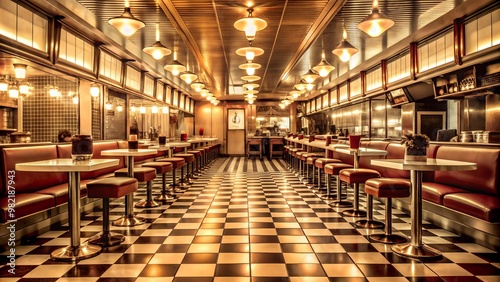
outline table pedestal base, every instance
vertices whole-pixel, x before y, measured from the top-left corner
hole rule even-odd
[[[165,193],[162,193],[162,194],[154,198],[155,201],[160,201],[158,202],[166,203],[170,201],[173,201],[175,198]]]
[[[131,226],[135,226],[144,224],[144,219],[139,217],[137,217],[134,215],[126,215],[119,218],[119,219],[114,221],[113,224],[115,226],[126,226],[130,227]]]
[[[135,203],[135,207],[140,208],[149,208],[158,207],[162,205],[162,204],[157,202],[153,200],[145,200],[141,201],[136,204]]]
[[[351,207],[353,206],[352,202],[348,201],[342,201],[344,200],[339,201],[337,200],[335,201],[330,204],[332,207],[343,208]]]
[[[392,251],[401,256],[405,257],[423,259],[441,258],[442,254],[437,250],[425,245],[415,246],[410,243],[406,243],[406,244],[395,245],[391,247]]]
[[[125,236],[122,234],[110,232],[106,232],[108,233],[100,233],[90,238],[89,238],[88,242],[91,244],[98,245],[102,247],[108,247],[118,245],[125,240]]]
[[[377,242],[383,243],[386,244],[398,244],[402,243],[407,242],[407,238],[399,235],[393,234],[388,235],[384,234],[373,234],[369,236],[370,238],[371,239]]]
[[[56,261],[77,261],[89,258],[96,256],[101,253],[102,249],[101,246],[95,245],[91,245],[84,243],[75,248],[75,247],[68,246],[63,248],[58,249],[52,252],[50,258]]]
[[[355,222],[356,227],[370,229],[378,229],[386,227],[384,226],[386,225],[382,222],[377,221],[373,220],[363,219],[364,220],[359,220]]]

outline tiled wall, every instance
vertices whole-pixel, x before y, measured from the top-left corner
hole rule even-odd
[[[93,140],[102,140],[101,131],[102,133],[101,126],[101,120],[100,103],[98,98],[92,98],[92,134]]]
[[[59,130],[66,129],[74,134],[78,132],[78,105],[73,103],[72,98],[68,95],[68,91],[77,92],[77,83],[60,78],[49,76],[40,76],[27,79],[33,87],[30,95],[23,98],[23,128],[25,132],[31,132],[31,142],[48,142],[57,141],[57,135]],[[61,97],[57,98],[50,97],[48,91],[48,86],[55,83],[61,92]]]

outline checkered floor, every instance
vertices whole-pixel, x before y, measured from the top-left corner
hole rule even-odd
[[[98,256],[73,264],[50,261],[49,255],[52,250],[67,244],[69,235],[64,226],[41,235],[17,249],[16,275],[9,274],[6,267],[0,268],[0,281],[159,281],[163,282],[204,281],[227,282],[252,281],[390,281],[500,281],[500,255],[495,252],[428,223],[424,223],[423,241],[443,253],[443,259],[426,262],[407,259],[394,255],[388,245],[371,242],[367,237],[371,232],[382,234],[382,230],[369,231],[353,228],[353,218],[344,218],[285,169],[283,160],[262,161],[243,158],[220,158],[186,191],[170,204],[152,209],[136,209],[137,214],[146,219],[146,224],[131,228],[112,227],[113,231],[127,235],[124,244],[106,249]],[[82,241],[99,232],[102,224],[101,211],[84,215],[82,222]],[[399,211],[393,210],[394,233],[410,235],[409,216]],[[111,219],[119,217],[124,211],[123,202],[118,200],[112,203]],[[384,205],[376,201],[374,216],[383,220]],[[143,189],[135,195],[137,201],[145,195]],[[160,182],[154,182],[155,189],[160,188]]]

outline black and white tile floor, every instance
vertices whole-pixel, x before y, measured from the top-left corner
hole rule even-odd
[[[392,253],[388,245],[370,242],[367,230],[353,228],[353,218],[344,218],[286,170],[283,160],[264,161],[242,158],[220,158],[185,192],[170,204],[152,209],[135,210],[138,214],[146,219],[146,224],[131,228],[112,227],[113,231],[127,235],[124,244],[106,249],[96,257],[73,264],[50,261],[49,255],[52,250],[67,244],[69,235],[65,226],[50,231],[17,248],[16,275],[9,274],[6,267],[0,268],[0,281],[59,281],[125,281],[197,282],[284,281],[388,281],[500,281],[500,254],[429,223],[424,223],[423,241],[443,253],[443,259],[426,262],[399,257]],[[82,241],[99,232],[102,224],[101,212],[97,211],[82,216]],[[395,232],[409,235],[410,217],[397,210],[393,210]],[[122,199],[112,203],[111,219],[121,216],[124,211]],[[383,220],[384,205],[376,202],[374,216]],[[143,188],[136,196],[137,200],[144,196]],[[159,189],[160,183],[156,182],[154,187]]]

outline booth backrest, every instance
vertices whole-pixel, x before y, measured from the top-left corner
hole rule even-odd
[[[434,182],[457,187],[474,192],[500,196],[500,192],[498,187],[499,181],[499,171],[500,149],[496,148],[472,148],[453,146],[440,146],[437,151],[436,158],[477,163],[477,170],[456,172],[450,171],[438,171],[434,173]]]
[[[80,176],[81,180],[87,179],[91,179],[96,178],[102,175],[112,173],[117,170],[124,167],[124,157],[102,156],[101,153],[103,150],[107,150],[118,149],[118,143],[115,141],[111,141],[107,142],[93,142],[93,154],[92,158],[97,159],[102,159],[100,158],[109,159],[119,159],[120,161],[118,165],[116,166],[106,168],[89,172],[82,172]],[[67,144],[63,145],[57,145],[58,154],[59,158],[71,158],[71,144]]]
[[[386,151],[387,149],[388,154],[386,155],[386,159],[404,159],[404,158],[406,147],[403,145],[395,143],[393,143],[388,145]],[[407,170],[401,170],[395,169],[385,168],[381,170],[378,171],[380,172],[382,177],[399,178],[404,178],[409,179],[410,177],[410,172]]]
[[[2,151],[2,164],[3,186],[7,188],[8,179],[5,177],[9,175],[9,171],[14,171],[16,163],[31,162],[36,161],[49,160],[58,158],[56,144],[47,146],[8,148],[4,148]],[[16,194],[35,192],[44,188],[66,183],[68,182],[68,177],[66,172],[56,172],[52,173],[44,172],[15,171],[15,182]]]

